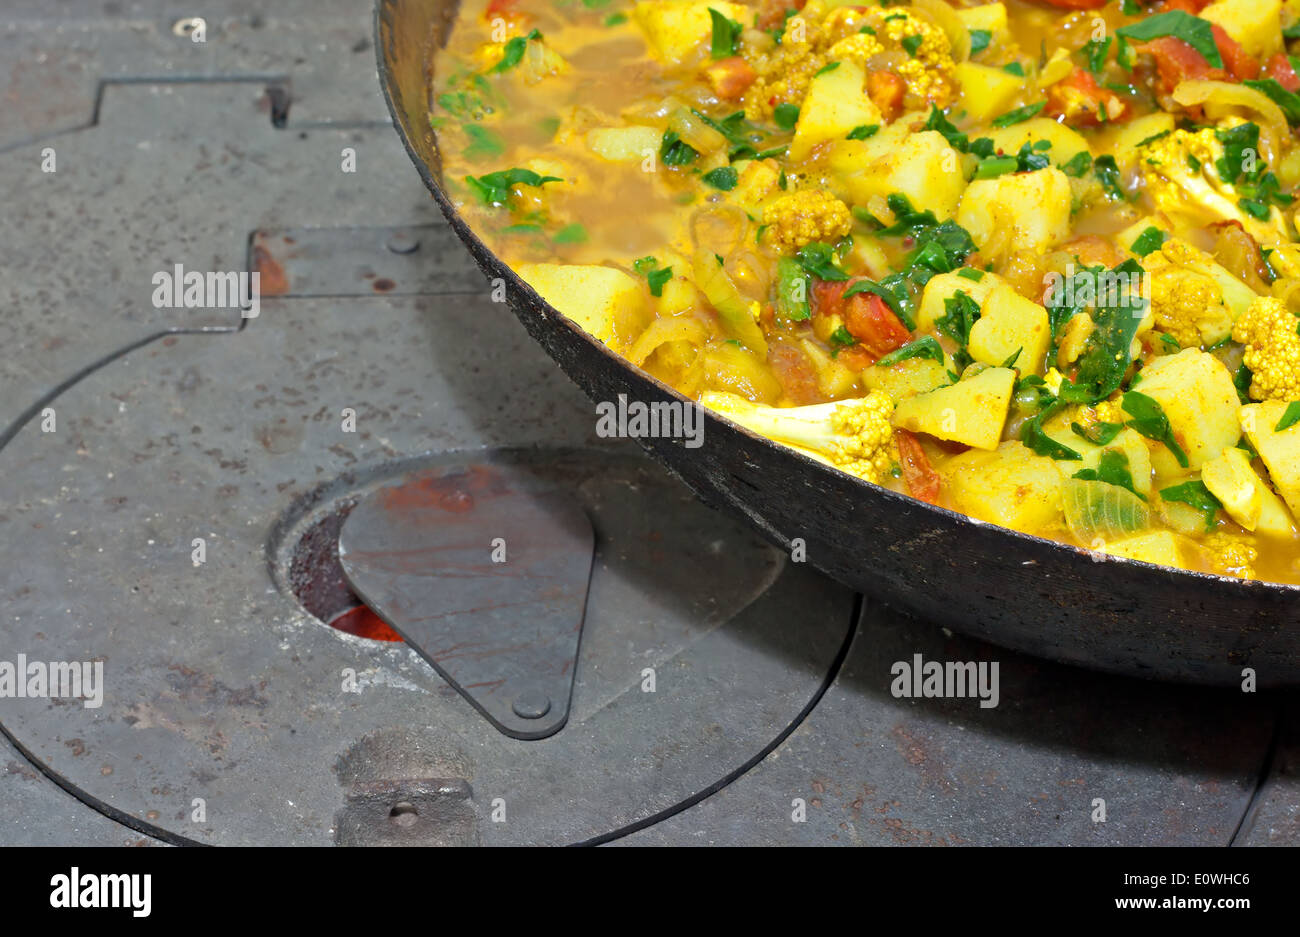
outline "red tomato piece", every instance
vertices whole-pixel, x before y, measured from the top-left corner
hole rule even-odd
[[[705,68],[706,75],[715,94],[722,100],[734,101],[741,98],[750,85],[757,79],[757,73],[740,56],[733,56],[712,63]]]
[[[911,333],[883,299],[874,293],[856,293],[849,297],[844,306],[845,329],[876,359],[907,344],[912,338]]]
[[[902,476],[908,493],[913,497],[931,504],[938,505],[942,479],[932,466],[920,442],[915,435],[905,429],[895,429],[894,436],[898,446]]]
[[[1230,37],[1222,27],[1217,24],[1211,24],[1216,45],[1224,62],[1225,69],[1231,77],[1238,81],[1258,78],[1260,70],[1260,63],[1256,58],[1248,54],[1238,42]]]
[[[1265,71],[1265,77],[1274,79],[1285,89],[1292,92],[1300,92],[1300,77],[1296,73],[1287,56],[1282,53],[1276,53],[1268,62]]]
[[[866,85],[868,95],[877,106],[886,120],[894,120],[901,112],[907,84],[902,77],[892,72],[883,70],[873,70],[868,73]]]
[[[1224,80],[1228,75],[1222,70],[1211,67],[1204,57],[1186,42],[1171,36],[1165,36],[1133,47],[1136,51],[1150,55],[1155,61],[1164,93],[1171,92],[1182,80],[1197,79]]]
[[[1121,121],[1131,116],[1130,108],[1120,97],[1098,85],[1093,75],[1085,69],[1077,67],[1069,76],[1048,88],[1046,114],[1073,127],[1091,127],[1104,123]],[[1105,119],[1101,116],[1105,107]]]

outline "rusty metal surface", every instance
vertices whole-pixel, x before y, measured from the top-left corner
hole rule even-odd
[[[579,502],[541,474],[471,461],[409,476],[371,492],[350,512],[340,534],[337,551],[352,589],[500,731],[516,739],[541,739],[558,732],[567,721],[591,574],[595,532]]]
[[[461,256],[463,248],[445,224],[398,227],[327,227],[255,232],[251,241],[249,269],[260,271],[263,292],[269,296],[308,297],[482,293],[486,282],[479,272],[464,263],[448,263],[441,258]]]

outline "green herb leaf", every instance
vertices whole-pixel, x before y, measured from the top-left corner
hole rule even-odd
[[[588,234],[583,225],[576,223],[566,226],[558,231],[552,239],[555,244],[571,244],[582,243],[588,240]]]
[[[774,109],[773,115],[775,123],[782,129],[789,130],[794,128],[798,120],[800,112],[799,106],[791,103],[783,103],[777,105]]]
[[[813,78],[830,72],[838,68],[840,64],[838,61],[832,61],[825,65],[816,72],[815,72]]]
[[[1090,39],[1081,50],[1088,62],[1088,70],[1094,74],[1100,74],[1113,42],[1113,37],[1107,36],[1101,40]]]
[[[1049,404],[1032,419],[1023,423],[1019,436],[1020,441],[1038,455],[1047,457],[1057,461],[1077,461],[1083,458],[1078,452],[1060,443],[1045,433],[1043,423],[1066,405],[1063,401],[1056,399]]]
[[[847,347],[856,344],[857,340],[851,335],[845,327],[841,325],[835,331],[831,333],[830,338],[831,343],[839,347]]]
[[[1173,454],[1181,467],[1187,468],[1189,464],[1187,455],[1175,439],[1167,417],[1159,403],[1154,399],[1139,392],[1130,390],[1123,395],[1122,409],[1134,417],[1126,424],[1143,436],[1164,444]]]
[[[916,54],[923,42],[923,37],[919,35],[910,35],[905,37],[901,40],[900,44],[910,56],[915,57]]]
[[[659,158],[666,166],[683,166],[693,161],[700,155],[697,151],[680,139],[679,135],[675,131],[667,130],[663,135],[659,152]]]
[[[939,108],[932,106],[931,112],[922,130],[933,130],[940,133],[954,149],[963,152],[968,150],[968,136],[957,129]]]
[[[711,56],[715,59],[722,59],[736,55],[739,39],[743,31],[743,27],[741,23],[730,19],[715,9],[709,7],[709,12],[712,23],[711,50]]]
[[[504,141],[496,132],[479,124],[473,123],[466,123],[464,127],[465,132],[471,141],[464,151],[465,158],[475,161],[502,155],[506,149]]]
[[[1046,102],[1043,101],[1012,110],[997,117],[992,120],[993,126],[1003,128],[1025,121],[1035,116],[1045,108]]]
[[[1145,502],[1146,496],[1137,491],[1131,473],[1127,456],[1122,452],[1112,449],[1108,449],[1101,452],[1097,469],[1084,469],[1074,474],[1074,478],[1085,480],[1095,480],[1127,489]]]
[[[527,36],[510,38],[505,45],[502,59],[489,69],[489,73],[502,73],[518,65],[525,53],[528,41],[542,39],[542,34],[534,28]]]
[[[875,364],[880,367],[890,367],[902,361],[914,358],[931,359],[943,365],[945,358],[943,349],[933,336],[924,336],[880,358]]]
[[[1300,422],[1300,402],[1293,401],[1289,403],[1281,418],[1274,428],[1274,433],[1279,433],[1290,428]]]
[[[517,185],[526,185],[538,187],[549,181],[562,181],[561,177],[549,176],[542,176],[533,171],[521,168],[512,168],[475,177],[466,175],[465,181],[484,203],[491,206],[500,207],[506,204],[511,188]]]
[[[1193,480],[1159,490],[1163,500],[1188,504],[1202,513],[1205,523],[1205,529],[1209,530],[1213,525],[1216,513],[1222,505],[1201,480]]]
[[[1120,173],[1114,157],[1108,154],[1096,158],[1093,162],[1093,172],[1096,177],[1109,197],[1120,200],[1127,200],[1127,196],[1120,183]]]
[[[671,267],[649,271],[647,274],[647,281],[650,293],[656,297],[661,297],[663,286],[672,278],[673,272]]]
[[[849,275],[834,265],[834,250],[832,246],[824,243],[811,243],[796,252],[795,257],[806,272],[822,280],[829,281],[840,281],[849,280]]]
[[[1075,422],[1071,422],[1071,428],[1074,433],[1084,439],[1096,445],[1108,445],[1124,427],[1122,423],[1115,423],[1103,421],[1098,421],[1085,426]]]
[[[854,140],[865,140],[875,135],[879,129],[879,125],[859,125],[848,133],[847,139]]]
[[[1282,110],[1288,122],[1292,124],[1300,123],[1300,95],[1283,88],[1274,78],[1254,80],[1245,80],[1241,84],[1260,91],[1276,103]]]
[[[1076,178],[1080,178],[1090,170],[1092,166],[1092,159],[1091,155],[1088,151],[1084,150],[1078,153],[1060,168],[1068,176]]]
[[[1160,248],[1167,241],[1168,234],[1153,226],[1147,228],[1136,238],[1131,246],[1132,252],[1143,257]]]
[[[730,166],[723,166],[709,171],[702,176],[703,181],[713,187],[722,191],[730,191],[737,185],[739,173],[736,169]]]
[[[1212,68],[1222,69],[1224,64],[1215,41],[1211,22],[1181,10],[1173,10],[1151,16],[1139,22],[1116,29],[1117,36],[1129,41],[1144,42],[1164,36],[1170,36],[1182,40],[1202,55]]]
[[[971,42],[971,55],[976,55],[986,49],[990,43],[992,36],[991,31],[980,29],[971,29],[969,31]]]

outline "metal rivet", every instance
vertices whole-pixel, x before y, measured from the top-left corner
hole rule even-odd
[[[524,719],[538,719],[546,715],[551,707],[551,701],[545,694],[535,691],[525,691],[512,702],[512,709],[516,715]]]
[[[409,232],[399,231],[392,234],[385,243],[388,250],[398,254],[409,254],[418,250],[420,243],[418,239]]]

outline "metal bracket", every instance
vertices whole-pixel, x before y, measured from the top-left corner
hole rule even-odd
[[[498,465],[472,464],[419,473],[371,493],[352,510],[339,535],[339,557],[348,582],[365,603],[387,622],[502,733],[518,739],[540,739],[558,732],[567,721],[593,558],[594,530],[584,510],[567,494],[523,470]]]

